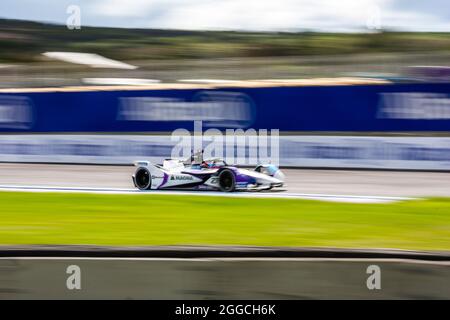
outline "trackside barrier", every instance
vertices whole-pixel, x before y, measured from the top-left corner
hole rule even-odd
[[[178,299],[182,300],[199,299],[392,299],[450,299],[450,289],[447,283],[450,276],[450,262],[426,262],[418,260],[346,259],[297,259],[293,258],[251,259],[206,258],[202,259],[132,259],[112,258],[108,259],[70,258],[49,258],[40,257],[32,259],[10,258],[0,258],[0,299]],[[69,266],[79,269],[80,287],[74,288],[67,284],[70,276]],[[373,267],[380,272],[376,288],[370,278]]]
[[[388,169],[425,170],[450,170],[450,137],[365,137],[343,136],[279,136],[279,158],[281,166],[292,167],[311,167]],[[137,160],[149,160],[159,164],[163,159],[170,157],[173,148],[177,142],[171,140],[171,136],[145,135],[0,135],[0,161],[5,162],[79,163],[106,164],[130,164]],[[233,163],[253,165],[258,163],[260,159],[248,157],[244,159],[236,158]],[[245,155],[253,154],[247,145]]]
[[[244,88],[186,89],[125,90],[103,91],[78,91],[59,89],[55,92],[26,92],[22,91],[0,92],[0,132],[55,133],[68,132],[72,133],[105,132],[115,133],[150,132],[170,132],[178,128],[193,129],[193,120],[203,120],[205,128],[231,128],[278,129],[282,131],[315,131],[368,132],[419,131],[424,132],[450,131],[450,83],[417,83],[413,84],[383,84],[339,86],[303,86]]]

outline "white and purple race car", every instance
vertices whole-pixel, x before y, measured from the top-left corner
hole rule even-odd
[[[254,191],[267,190],[277,187],[282,187],[284,183],[284,175],[279,168],[272,164],[258,165],[254,170],[250,170],[227,165],[222,159],[212,159],[187,164],[181,160],[173,159],[164,160],[162,165],[153,164],[148,161],[138,161],[134,164],[137,168],[132,177],[133,182],[136,187],[141,190],[178,189],[203,190],[214,190],[226,192],[241,191]]]

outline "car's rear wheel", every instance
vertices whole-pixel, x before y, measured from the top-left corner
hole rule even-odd
[[[221,171],[219,175],[219,186],[221,191],[226,192],[231,192],[235,190],[235,177],[234,173],[230,170],[228,169],[224,169],[226,170]]]
[[[138,168],[135,173],[135,183],[138,189],[142,190],[146,190],[150,189],[151,185],[151,175],[148,169],[146,168]]]

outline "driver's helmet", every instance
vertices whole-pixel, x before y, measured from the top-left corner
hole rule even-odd
[[[213,167],[214,163],[213,161],[202,161],[201,166],[200,164],[201,168],[209,168]]]

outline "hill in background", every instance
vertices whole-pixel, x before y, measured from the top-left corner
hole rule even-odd
[[[349,34],[345,33],[285,33],[213,31],[190,31],[139,29],[84,27],[80,30],[69,30],[65,26],[15,20],[0,19],[0,62],[34,62],[43,60],[41,53],[47,51],[61,51],[94,52],[117,60],[138,60],[197,59],[245,57],[274,57],[332,55],[401,52],[411,53],[430,52],[450,53],[450,33],[406,33],[390,32]]]

